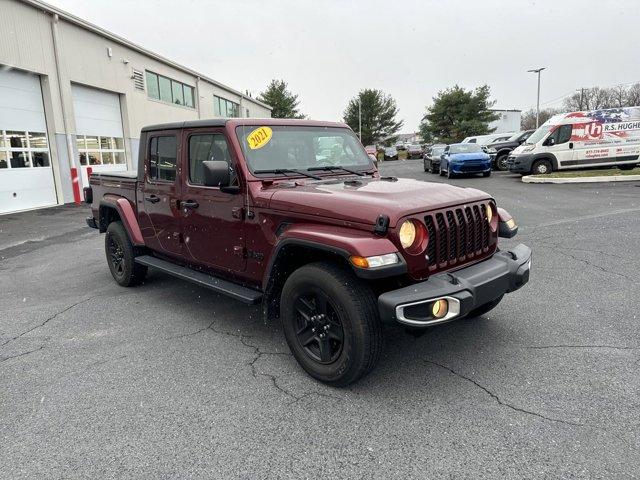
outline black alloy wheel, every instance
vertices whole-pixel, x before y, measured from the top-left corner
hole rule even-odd
[[[306,292],[295,299],[294,305],[296,317],[296,338],[305,353],[313,360],[322,364],[329,364],[334,362],[341,354],[344,341],[344,332],[343,325],[337,310],[328,297],[320,290]]]
[[[119,238],[114,235],[110,235],[107,239],[108,260],[109,260],[114,276],[121,278],[125,275],[125,257],[124,248]]]

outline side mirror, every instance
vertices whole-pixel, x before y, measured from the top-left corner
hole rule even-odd
[[[204,185],[207,186],[224,188],[230,185],[230,178],[229,164],[225,161],[203,161],[202,164],[203,169]]]
[[[555,138],[553,137],[549,137],[551,138],[548,138],[546,142],[545,142],[547,146],[551,146],[555,145]]]

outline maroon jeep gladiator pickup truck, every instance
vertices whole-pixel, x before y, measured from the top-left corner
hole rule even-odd
[[[513,218],[481,190],[381,176],[350,127],[339,123],[294,120],[214,119],[149,126],[141,130],[138,172],[92,174],[85,195],[93,210],[86,223],[104,233],[107,262],[115,280],[124,287],[141,283],[149,266],[250,304],[261,303],[266,318],[280,317],[288,344],[297,361],[312,377],[335,386],[346,385],[366,375],[378,361],[382,346],[382,322],[396,322],[415,329],[489,312],[504,296],[528,282],[532,251],[522,244],[509,251],[498,250],[498,236],[511,237],[518,231]]]

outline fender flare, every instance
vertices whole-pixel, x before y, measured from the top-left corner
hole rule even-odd
[[[299,246],[337,255],[345,260],[353,269],[356,275],[365,279],[381,278],[406,273],[407,267],[405,262],[397,247],[387,238],[381,237],[373,233],[346,227],[339,227],[328,225],[306,224],[296,224],[289,227],[280,235],[269,259],[264,275],[262,284],[265,291],[272,276],[273,269],[283,249],[289,246]],[[368,257],[376,255],[383,255],[390,253],[398,253],[400,263],[370,271],[355,267],[349,262],[349,257],[354,256]]]
[[[497,152],[495,157],[496,159],[501,156],[504,155],[509,155],[513,150],[513,148],[503,148]]]
[[[116,210],[126,230],[133,245],[138,246],[145,246],[144,240],[133,206],[129,200],[123,197],[119,197],[114,195],[107,195],[100,201],[99,208],[99,224],[101,233],[107,230],[107,226],[104,220],[104,213],[105,209],[112,209]]]

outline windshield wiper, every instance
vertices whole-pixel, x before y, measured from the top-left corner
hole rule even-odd
[[[299,175],[318,180],[321,180],[322,178],[316,175],[310,174],[304,171],[294,169],[282,168],[277,168],[279,169],[274,169],[256,170],[252,173],[257,174],[267,174],[271,173],[278,174],[286,174],[290,173],[295,174],[299,174]]]
[[[307,171],[327,171],[342,170],[359,176],[363,176],[366,174],[365,173],[340,166],[319,166],[317,167],[313,167],[307,168]]]

